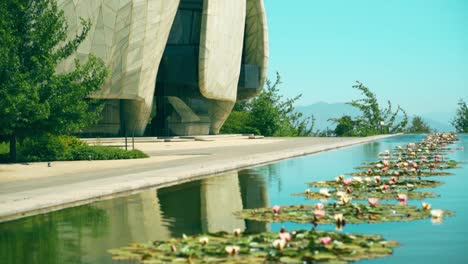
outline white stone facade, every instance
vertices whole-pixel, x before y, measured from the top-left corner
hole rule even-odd
[[[73,67],[73,58],[85,59],[91,53],[103,59],[110,71],[110,76],[102,89],[93,95],[94,98],[114,100],[113,106],[115,119],[120,120],[120,134],[124,130],[131,131],[138,135],[143,134],[154,110],[155,89],[158,89],[157,78],[161,60],[166,47],[173,23],[181,2],[202,2],[202,10],[198,59],[198,91],[206,98],[209,110],[210,133],[217,133],[228,116],[237,98],[244,100],[256,95],[262,88],[265,80],[268,61],[268,42],[266,18],[263,0],[58,0],[59,6],[64,12],[69,25],[70,36],[77,34],[80,29],[80,18],[92,20],[92,28],[87,38],[79,48],[77,54],[60,65],[60,71],[65,71]],[[245,63],[258,65],[259,69],[259,86],[244,93],[237,89],[243,55]]]

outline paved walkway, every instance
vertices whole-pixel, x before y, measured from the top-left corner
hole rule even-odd
[[[244,137],[216,138],[212,141],[162,142],[136,142],[135,147],[142,150],[151,155],[149,159],[109,161],[93,161],[53,162],[51,168],[44,163],[0,165],[0,222],[19,218],[31,215],[60,209],[127,194],[146,188],[169,186],[223,172],[232,170],[337,148],[368,142],[389,136],[376,136],[363,138],[278,138],[248,139]]]

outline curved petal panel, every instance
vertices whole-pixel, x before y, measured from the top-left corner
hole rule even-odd
[[[101,90],[93,95],[94,98],[111,99],[130,99],[122,105],[124,122],[127,128],[133,128],[136,134],[143,133],[152,109],[156,77],[159,65],[180,0],[58,0],[59,6],[64,10],[69,26],[70,35],[75,35],[80,28],[79,18],[90,19],[93,26],[87,38],[79,48],[76,57],[84,60],[91,53],[103,59],[110,70],[111,75]],[[73,58],[70,58],[59,66],[59,71],[67,71],[73,67]]]
[[[258,65],[260,69],[260,74],[259,87],[253,91],[249,90],[240,90],[238,93],[238,100],[243,100],[251,98],[259,94],[263,88],[266,78],[269,58],[268,37],[268,31],[264,0],[247,0],[246,26],[244,51],[245,63],[248,64]]]
[[[200,46],[199,55],[199,85],[202,95],[210,99],[235,102],[237,94],[237,86],[239,79],[242,56],[242,52],[245,24],[246,4],[246,0],[205,0],[203,8]]]

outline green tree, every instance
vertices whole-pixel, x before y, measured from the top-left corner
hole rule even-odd
[[[364,98],[363,98],[346,103],[358,109],[359,109],[362,115],[354,119],[349,116],[344,116],[340,118],[335,118],[329,119],[336,123],[335,134],[338,136],[366,136],[380,134],[393,133],[402,132],[408,123],[408,118],[406,113],[399,105],[394,113],[390,101],[387,102],[387,108],[381,109],[378,103],[376,95],[370,91],[370,89],[358,81],[357,81],[353,88],[358,90],[363,94]],[[395,122],[400,112],[403,116],[403,119],[399,122]]]
[[[455,116],[451,123],[455,128],[457,132],[462,133],[468,133],[468,108],[466,102],[462,99],[460,99],[458,103],[458,108]]]
[[[74,71],[64,73],[57,73],[56,68],[59,63],[73,54],[86,37],[90,29],[90,22],[82,20],[82,31],[72,39],[67,38],[68,27],[63,14],[59,9],[55,0],[10,0],[0,2],[0,134],[9,138],[10,144],[10,155],[14,161],[16,157],[16,142],[27,137],[42,135],[46,133],[59,134],[74,132],[97,121],[102,107],[96,100],[86,99],[93,92],[97,90],[103,85],[107,72],[103,62],[94,56],[89,56],[85,63],[79,63],[76,59]]]
[[[411,122],[411,126],[408,128],[406,132],[409,133],[431,133],[432,130],[426,122],[419,116],[414,116]]]
[[[299,95],[293,98],[284,98],[279,93],[279,86],[281,83],[281,75],[277,73],[275,82],[267,80],[265,89],[261,92],[259,96],[248,101],[236,103],[232,113],[225,123],[221,131],[223,133],[253,133],[268,136],[311,136],[314,121],[313,117],[304,118],[302,113],[295,112],[294,103],[302,96]]]

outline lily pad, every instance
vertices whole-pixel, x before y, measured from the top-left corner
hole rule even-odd
[[[419,177],[440,176],[449,176],[453,175],[453,173],[445,172],[441,171],[441,172],[432,171],[434,172],[428,171],[419,171],[412,173],[410,172],[406,173],[399,171],[399,177],[404,176],[415,177]],[[390,177],[395,176],[395,175],[394,171],[389,171],[385,172],[379,171],[374,171],[370,172],[364,171],[362,172],[354,172],[349,174],[349,175],[354,176],[373,176]]]
[[[292,239],[284,244],[284,248],[273,246],[273,241],[279,238],[279,233],[270,232],[257,234],[243,234],[235,237],[233,234],[221,233],[198,236],[194,236],[164,241],[156,241],[149,243],[134,243],[126,247],[108,250],[114,260],[131,260],[143,263],[170,263],[174,262],[193,263],[261,263],[269,262],[276,263],[301,263],[322,262],[345,263],[359,260],[383,257],[391,255],[398,243],[394,241],[387,241],[378,235],[347,234],[332,232],[298,230],[290,233]],[[204,245],[200,243],[201,239],[208,242]]]
[[[347,223],[355,224],[368,223],[393,222],[404,222],[432,217],[430,211],[421,209],[414,206],[398,204],[379,204],[375,206],[364,204],[352,204],[342,205],[338,203],[333,204],[325,204],[323,210],[325,216],[321,217],[314,215],[315,209],[314,205],[294,205],[281,207],[279,213],[274,213],[270,208],[248,209],[235,213],[239,218],[267,222],[292,222],[305,223],[328,224],[332,224],[336,223],[335,214],[342,214]],[[454,214],[449,211],[444,211],[444,216],[451,216]]]
[[[371,196],[380,200],[398,200],[398,195],[402,194],[406,195],[408,200],[422,200],[428,198],[435,198],[440,196],[436,194],[431,192],[405,191],[393,189],[385,190],[364,190],[353,190],[350,194],[346,194],[353,200],[367,200],[369,196]],[[312,191],[309,193],[294,193],[293,196],[302,196],[309,200],[316,200],[329,199],[331,198],[338,199],[339,197],[335,188],[329,191],[329,195],[325,195],[317,191]]]
[[[431,188],[439,186],[444,183],[440,181],[430,180],[406,179],[399,178],[398,180],[393,182],[390,188],[395,189],[406,189],[411,190],[419,188]],[[347,185],[348,186],[354,189],[360,188],[373,190],[380,189],[384,185],[389,185],[389,180],[382,179],[380,183],[376,183],[374,179],[369,182],[365,181],[361,182],[353,180]],[[311,187],[325,187],[338,189],[344,186],[342,182],[333,180],[331,181],[319,181],[307,183]]]

